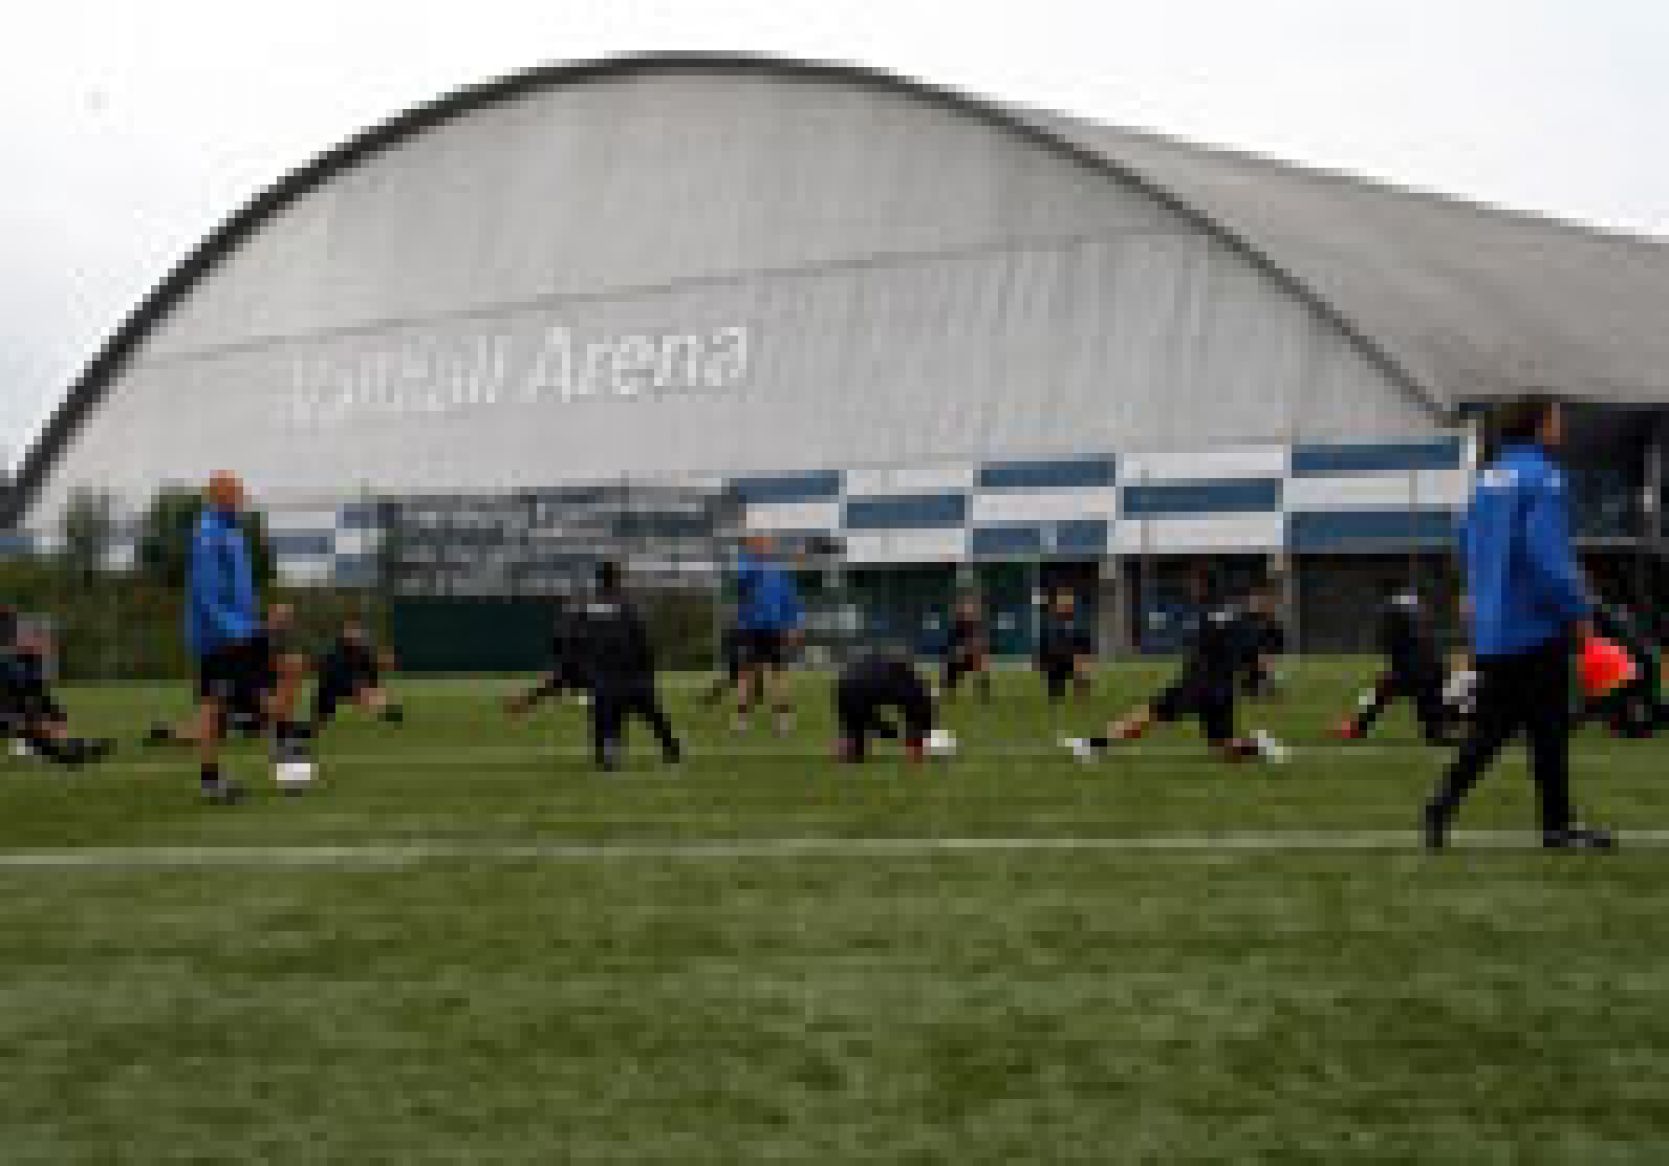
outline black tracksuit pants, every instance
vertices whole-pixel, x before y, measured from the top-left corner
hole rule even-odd
[[[627,720],[634,716],[644,721],[652,731],[664,754],[673,758],[679,751],[679,745],[659,700],[653,676],[604,678],[594,682],[591,692],[591,725],[594,756],[600,764],[612,762],[618,758]]]
[[[1423,733],[1428,742],[1441,743],[1448,729],[1449,715],[1443,700],[1443,674],[1441,665],[1433,660],[1393,659],[1390,670],[1377,680],[1372,701],[1360,711],[1356,720],[1357,732],[1365,734],[1389,705],[1397,699],[1407,699],[1412,702]]]
[[[1475,714],[1469,735],[1433,795],[1429,809],[1445,818],[1451,817],[1474,785],[1514,737],[1522,733],[1527,737],[1532,775],[1537,791],[1543,833],[1562,831],[1571,825],[1568,766],[1571,725],[1572,644],[1566,637],[1557,638],[1521,654],[1479,658]]]

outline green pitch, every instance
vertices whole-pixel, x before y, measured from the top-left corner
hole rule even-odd
[[[1228,768],[1207,758],[1190,728],[1172,728],[1090,770],[1049,747],[1151,690],[1157,671],[1129,668],[1101,677],[1092,707],[1051,718],[1028,675],[1003,677],[992,708],[966,698],[948,712],[964,750],[955,761],[911,769],[886,758],[855,772],[829,763],[826,681],[806,680],[801,731],[780,743],[761,729],[734,743],[722,714],[695,709],[693,684],[667,688],[694,755],[675,775],[659,767],[641,733],[629,772],[605,780],[584,766],[581,709],[556,707],[515,726],[497,713],[507,680],[408,682],[404,728],[348,720],[321,744],[322,785],[300,800],[275,795],[261,757],[245,747],[230,765],[256,795],[234,810],[199,806],[190,755],[130,746],[150,718],[184,711],[184,688],[101,687],[67,694],[81,724],[126,738],[114,763],[73,777],[18,760],[0,767],[0,1160],[28,1161],[945,1161],[1669,1162],[1669,845],[1669,744],[1581,739],[1577,795],[1592,818],[1636,833],[1615,856],[1547,855],[1515,845],[1534,815],[1518,759],[1478,790],[1456,852],[1430,858],[1413,849],[1414,812],[1440,764],[1398,712],[1371,743],[1340,746],[1323,736],[1366,676],[1366,664],[1317,664],[1301,670],[1286,701],[1247,707],[1246,727],[1268,727],[1298,748],[1285,768]]]

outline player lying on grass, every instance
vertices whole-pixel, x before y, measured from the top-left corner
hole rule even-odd
[[[1044,679],[1047,698],[1052,705],[1065,699],[1069,686],[1080,698],[1089,695],[1094,652],[1090,636],[1078,626],[1076,596],[1072,591],[1063,588],[1052,595],[1042,616],[1036,658],[1036,668]]]
[[[959,600],[952,615],[942,673],[942,692],[945,700],[953,699],[964,677],[973,676],[980,701],[988,703],[991,698],[991,682],[989,670],[989,637],[979,597],[970,595]]]
[[[923,759],[933,729],[935,713],[931,690],[903,652],[887,649],[878,649],[862,654],[842,670],[834,686],[834,703],[839,735],[836,744],[836,756],[839,761],[856,764],[867,760],[871,738],[896,739],[902,735],[906,756],[914,762]],[[897,714],[904,728],[901,734],[888,714]]]
[[[505,709],[513,717],[522,717],[543,701],[561,699],[564,694],[584,695],[587,683],[577,661],[575,636],[576,616],[568,599],[560,598],[554,611],[550,642],[550,663],[536,685],[506,698]]]
[[[1103,737],[1065,738],[1061,744],[1082,761],[1093,761],[1116,742],[1140,739],[1157,723],[1172,723],[1190,716],[1196,718],[1210,748],[1228,761],[1260,758],[1277,763],[1286,759],[1286,748],[1261,729],[1244,738],[1236,733],[1237,681],[1244,657],[1243,609],[1227,603],[1203,606],[1193,628],[1179,678],[1147,704],[1110,723]]]
[[[1362,694],[1356,714],[1335,728],[1335,735],[1351,741],[1364,738],[1389,705],[1398,699],[1411,701],[1427,743],[1444,745],[1450,741],[1456,721],[1445,698],[1445,671],[1436,634],[1418,593],[1410,587],[1391,596],[1382,607],[1378,628],[1378,644],[1387,664],[1372,688]]]
[[[293,718],[308,669],[305,655],[295,649],[292,642],[295,617],[293,605],[281,602],[270,605],[256,633],[242,645],[246,665],[237,669],[236,682],[226,685],[216,730],[222,737],[234,731],[251,738],[265,736],[283,726],[285,739],[305,737],[307,728]],[[146,744],[200,744],[204,725],[199,717],[177,724],[153,723],[146,738]]]
[[[41,757],[56,764],[73,767],[100,760],[112,751],[114,743],[106,739],[88,739],[71,736],[67,715],[54,698],[47,676],[46,660],[50,657],[50,641],[44,632],[19,632],[9,646],[0,649],[0,723],[9,737],[31,756]]]
[[[1592,616],[1596,634],[1621,648],[1633,666],[1633,677],[1605,695],[1583,701],[1575,719],[1577,728],[1595,721],[1603,722],[1616,736],[1638,739],[1648,738],[1669,725],[1669,707],[1663,700],[1661,687],[1662,663],[1660,654],[1631,612],[1619,605],[1597,605]]]
[[[310,726],[315,733],[331,722],[340,705],[350,702],[370,715],[390,724],[403,722],[403,709],[393,701],[382,681],[382,673],[393,666],[392,654],[376,648],[363,624],[351,619],[345,623],[336,641],[316,662],[316,681]]]
[[[631,717],[641,718],[653,732],[667,764],[678,764],[683,754],[658,697],[654,654],[646,626],[635,606],[625,596],[619,564],[604,562],[599,566],[595,594],[580,608],[575,624],[575,653],[590,694],[591,731],[595,762],[605,773],[618,769],[622,759],[626,721]]]

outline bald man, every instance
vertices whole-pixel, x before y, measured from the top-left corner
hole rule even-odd
[[[773,541],[766,535],[751,535],[743,541],[737,560],[736,574],[737,632],[741,668],[736,730],[746,731],[750,709],[756,704],[769,699],[778,735],[786,735],[792,728],[789,679],[785,673],[789,655],[801,637],[803,608],[792,576],[775,557]]]
[[[198,665],[198,723],[195,735],[201,765],[200,776],[203,797],[213,804],[230,805],[242,799],[242,789],[222,776],[219,762],[228,714],[245,693],[261,690],[269,668],[249,549],[239,521],[244,501],[244,486],[234,474],[222,471],[212,476],[190,546],[186,611],[186,637]]]

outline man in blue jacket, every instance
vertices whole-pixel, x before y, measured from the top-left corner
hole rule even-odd
[[[745,540],[738,557],[736,580],[736,628],[742,673],[740,680],[737,731],[746,731],[750,709],[757,703],[768,699],[775,716],[777,733],[786,734],[792,726],[788,679],[784,670],[802,629],[803,609],[793,578],[772,556],[771,539],[758,534]]]
[[[1552,849],[1610,849],[1612,835],[1573,823],[1568,784],[1573,649],[1588,633],[1592,603],[1572,547],[1565,477],[1552,455],[1563,441],[1562,413],[1556,400],[1531,396],[1505,407],[1497,424],[1502,451],[1478,476],[1461,535],[1472,641],[1479,679],[1474,720],[1469,736],[1428,803],[1424,815],[1424,838],[1429,849],[1443,848],[1453,816],[1471,788],[1513,737],[1525,732],[1539,801],[1543,846]]]
[[[190,546],[186,611],[186,637],[198,665],[199,722],[196,735],[201,761],[201,787],[206,800],[229,805],[241,799],[242,789],[222,777],[219,761],[228,710],[263,683],[269,664],[262,646],[262,628],[249,549],[238,519],[245,498],[242,483],[235,475],[222,471],[212,476]]]

